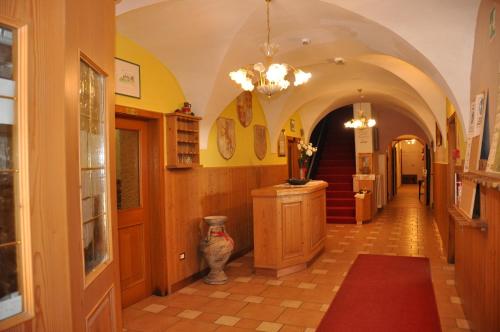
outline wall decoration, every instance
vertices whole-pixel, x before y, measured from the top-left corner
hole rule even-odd
[[[121,95],[137,98],[141,99],[140,72],[140,66],[131,62],[121,59],[115,57],[115,93]]]
[[[261,160],[265,157],[267,150],[266,127],[261,125],[254,125],[254,150],[257,157],[260,161]]]
[[[240,122],[243,127],[247,127],[252,121],[253,114],[252,109],[252,95],[250,91],[243,91],[237,98],[237,108],[238,118]]]
[[[485,116],[485,94],[481,93],[476,96],[471,106],[471,111],[468,131],[467,132],[467,146],[464,163],[464,172],[479,170],[479,164],[482,141]]]
[[[372,154],[370,153],[359,153],[358,156],[358,174],[372,174],[372,169],[373,171],[372,164]]]
[[[295,126],[295,121],[294,119],[290,119],[290,130],[291,132],[295,132],[296,128],[295,130],[296,127]]]
[[[493,134],[491,137],[491,142],[486,170],[488,172],[500,174],[500,101],[500,72],[497,75],[497,107],[496,112],[494,120],[494,125]],[[500,70],[500,64],[499,66],[499,72]]]
[[[234,155],[236,147],[235,122],[233,119],[223,118],[221,117],[217,119],[217,141],[218,149],[221,155],[225,159],[230,159]]]
[[[278,155],[279,157],[283,157],[286,156],[286,142],[285,129],[282,129],[282,130],[280,133],[278,140]]]

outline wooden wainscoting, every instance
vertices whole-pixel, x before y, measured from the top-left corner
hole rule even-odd
[[[166,225],[166,238],[169,291],[180,287],[183,282],[200,273],[206,266],[198,251],[198,245],[208,228],[201,224],[203,216],[214,215],[224,215],[228,217],[226,229],[235,242],[234,254],[240,254],[250,250],[253,246],[252,200],[250,191],[255,188],[282,183],[287,179],[287,165],[275,165],[271,166],[256,166],[234,167],[196,168],[185,170],[166,170],[165,183]],[[180,259],[181,253],[185,253],[185,259]]]
[[[438,227],[442,242],[445,255],[450,263],[452,263],[454,259],[454,239],[450,237],[450,231],[448,213],[449,204],[448,195],[448,177],[447,172],[448,164],[434,163],[433,166],[434,171],[433,182],[433,193],[434,207],[433,211],[435,220]]]
[[[463,303],[464,312],[467,318],[471,323],[473,331],[489,332],[500,331],[500,209],[500,190],[481,187],[481,201],[484,205],[485,216],[482,218],[487,221],[488,227],[487,231],[482,231],[478,228],[456,225],[456,286]]]

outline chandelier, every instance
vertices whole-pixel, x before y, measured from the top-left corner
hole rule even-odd
[[[255,87],[257,91],[269,97],[277,92],[285,90],[289,87],[290,83],[289,77],[293,74],[294,78],[294,86],[298,86],[307,82],[311,77],[311,73],[305,72],[290,65],[285,63],[273,63],[272,58],[278,52],[279,45],[270,42],[270,29],[269,6],[271,0],[265,0],[267,11],[267,41],[260,47],[266,58],[265,62],[260,62],[240,68],[229,73],[230,78],[238,84],[246,91],[253,91]]]
[[[371,118],[367,118],[364,114],[363,110],[360,110],[357,118],[354,118],[344,123],[344,126],[347,128],[359,129],[368,128],[374,127],[376,124],[376,120]],[[362,90],[361,88],[357,90],[359,94],[360,100],[360,107],[361,109],[362,101],[364,97],[362,94]]]
[[[351,120],[344,123],[344,126],[347,128],[361,129],[366,128],[370,128],[376,125],[376,121],[375,119],[367,118],[364,115],[363,111],[361,111],[358,118],[351,119]]]

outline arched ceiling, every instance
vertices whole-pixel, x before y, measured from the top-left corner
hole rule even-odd
[[[400,107],[423,123],[427,133],[433,133],[435,120],[442,129],[445,124],[445,97],[449,98],[456,106],[463,122],[468,120],[468,103],[471,59],[476,16],[479,0],[393,0],[387,1],[365,0],[271,0],[271,17],[272,41],[280,44],[280,51],[274,59],[311,71],[314,77],[304,87],[294,88],[269,100],[261,99],[273,140],[277,136],[284,121],[296,111],[300,111],[308,131],[330,107],[341,103],[358,101],[356,88],[363,88],[367,96],[365,100]],[[211,126],[219,114],[241,91],[228,77],[228,72],[246,64],[262,61],[259,45],[265,40],[265,0],[213,0],[209,1],[189,0],[122,0],[117,6],[117,30],[157,56],[176,77],[196,113],[204,117],[201,126],[201,144],[203,148]],[[330,64],[328,60],[337,56],[345,57],[346,64],[341,66]],[[311,45],[303,46],[300,40],[305,37],[311,39]]]

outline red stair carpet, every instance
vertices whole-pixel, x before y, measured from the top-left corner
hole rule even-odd
[[[441,331],[440,323],[431,277],[429,260],[426,258],[376,255],[359,255],[349,272],[318,328],[316,332],[437,332]]]
[[[352,107],[350,107],[334,111],[328,117],[326,127],[327,131],[315,178],[329,183],[326,193],[327,198],[326,205],[327,223],[355,223],[355,202],[352,183],[352,175],[356,173],[355,168],[355,150],[354,133],[353,129],[346,129],[343,124],[353,117]]]

